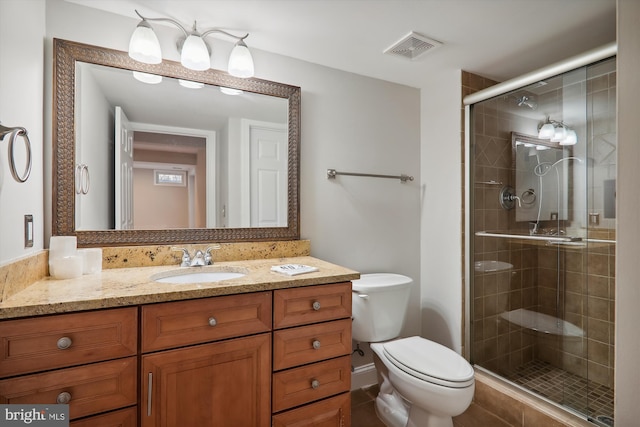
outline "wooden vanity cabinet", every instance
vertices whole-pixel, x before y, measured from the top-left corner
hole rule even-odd
[[[86,417],[91,420],[93,415],[131,406],[129,413],[136,413],[137,395],[137,343],[138,319],[136,306],[90,312],[44,316],[35,318],[4,321],[0,323],[2,350],[0,357],[0,384],[0,404],[45,404],[68,403],[70,420]]]
[[[350,413],[350,397],[351,375],[350,365],[351,345],[351,282],[278,290],[274,291],[273,373],[272,422],[273,427],[306,426],[349,427],[351,422]]]
[[[168,427],[199,426],[222,427],[235,426],[269,427],[271,423],[271,292],[263,292],[142,306],[142,338],[143,354],[141,364],[141,427],[159,426]],[[162,348],[162,351],[146,352]]]

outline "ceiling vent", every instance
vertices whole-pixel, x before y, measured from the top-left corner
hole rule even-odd
[[[443,44],[435,40],[427,38],[414,32],[412,32],[384,51],[385,54],[400,56],[412,60],[414,60],[426,53],[442,45]]]

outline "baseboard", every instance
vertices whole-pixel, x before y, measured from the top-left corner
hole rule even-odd
[[[351,382],[351,390],[358,390],[358,389],[373,385],[377,383],[377,374],[374,363],[370,363],[353,368],[355,369],[352,371]]]

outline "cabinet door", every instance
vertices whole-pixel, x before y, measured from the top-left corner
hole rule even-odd
[[[271,359],[271,337],[269,333],[152,354],[142,357],[142,382],[141,423],[142,427],[160,426],[167,427],[200,426],[215,427],[244,426],[259,427],[270,427]]]
[[[295,409],[274,415],[272,425],[274,427],[351,427],[351,422],[350,393],[346,393],[341,395]]]

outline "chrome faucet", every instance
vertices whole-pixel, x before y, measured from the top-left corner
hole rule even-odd
[[[197,249],[192,258],[187,249],[174,247],[171,249],[174,251],[182,251],[183,253],[180,266],[183,267],[196,267],[209,265],[213,265],[213,257],[211,251],[214,249],[219,249],[220,245],[216,244],[211,246],[207,248],[205,252]]]

